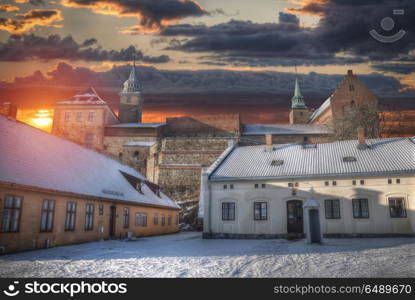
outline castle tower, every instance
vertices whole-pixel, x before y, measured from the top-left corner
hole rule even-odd
[[[309,111],[307,107],[304,102],[304,98],[301,93],[300,88],[297,77],[295,81],[295,86],[294,95],[291,100],[291,109],[289,115],[290,124],[304,124],[308,122],[309,115]]]
[[[128,79],[124,82],[122,91],[119,93],[120,97],[119,114],[119,118],[122,123],[142,123],[142,107],[143,99],[141,95],[140,86],[137,76],[134,62]]]

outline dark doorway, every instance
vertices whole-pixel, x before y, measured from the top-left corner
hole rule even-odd
[[[115,206],[111,206],[110,208],[110,212],[109,229],[109,234],[110,238],[111,238],[115,237],[115,233],[116,215],[116,208]]]
[[[319,215],[319,211],[316,209],[311,209],[309,212],[310,238],[310,242],[313,243],[317,243],[321,242],[320,225]]]
[[[287,229],[288,233],[303,233],[303,214],[302,201],[300,200],[289,200],[291,201],[287,201]]]

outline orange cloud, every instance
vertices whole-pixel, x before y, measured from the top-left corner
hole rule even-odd
[[[28,0],[14,0],[14,2],[19,3],[23,4],[21,3],[27,3],[30,1]]]
[[[63,18],[60,10],[54,9],[50,10],[46,9],[34,9],[24,13],[16,14],[15,18],[0,18],[0,30],[4,30],[9,32],[13,34],[21,34],[26,32],[36,26],[47,26],[60,27],[54,22],[58,22],[63,20]]]
[[[290,2],[301,5],[301,7],[299,8],[286,8],[286,11],[291,13],[307,15],[320,16],[324,15],[324,6],[328,4],[328,0],[304,0],[300,1],[296,0],[294,0]]]
[[[1,5],[0,8],[0,12],[11,12],[18,11],[21,9],[18,7],[13,5],[7,4],[3,5]]]

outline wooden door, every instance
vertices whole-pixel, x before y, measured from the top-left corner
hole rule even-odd
[[[303,233],[303,214],[302,201],[300,200],[289,200],[291,201],[287,201],[287,229],[288,233]]]

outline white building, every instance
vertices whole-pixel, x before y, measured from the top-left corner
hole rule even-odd
[[[415,235],[415,138],[365,139],[361,135],[359,141],[355,140],[318,144],[294,144],[229,147],[210,168],[202,173],[201,202],[200,215],[204,221],[204,238],[234,238],[285,237],[291,234],[303,234],[305,229],[303,222],[303,205],[307,200],[314,199],[319,203],[319,226],[324,236],[380,236]]]

